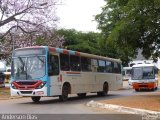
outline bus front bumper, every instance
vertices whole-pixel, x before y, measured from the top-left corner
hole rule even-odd
[[[156,83],[154,82],[150,82],[148,83],[132,83],[133,89],[153,89],[157,87]]]
[[[11,96],[47,96],[47,87],[44,87],[40,89],[26,90],[13,89],[12,87],[10,88],[11,92]]]

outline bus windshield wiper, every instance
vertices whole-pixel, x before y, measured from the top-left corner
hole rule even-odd
[[[19,57],[18,58],[20,61],[24,69],[22,69],[26,76],[26,80],[27,78],[27,69],[25,65],[25,62],[21,59],[23,58]]]
[[[24,67],[25,67],[25,64],[21,57],[18,57],[18,58]]]
[[[41,59],[40,56],[35,56],[43,63],[44,63],[44,59]]]

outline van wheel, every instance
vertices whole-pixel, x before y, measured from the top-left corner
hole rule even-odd
[[[35,102],[39,102],[41,97],[39,96],[34,96],[30,98],[33,100],[31,101]]]
[[[97,95],[100,96],[106,96],[108,94],[109,86],[108,88],[108,83],[104,83],[103,87],[103,91],[101,92],[97,92]]]
[[[86,98],[86,93],[78,93],[78,95],[77,93],[78,97],[84,98],[85,96]]]
[[[60,101],[66,101],[68,99],[69,87],[67,84],[65,84],[62,89],[62,95],[59,96]]]

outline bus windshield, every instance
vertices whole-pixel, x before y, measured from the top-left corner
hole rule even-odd
[[[43,56],[33,56],[29,57],[19,57],[13,58],[12,65],[13,69],[14,67],[12,77],[16,80],[30,80],[43,77],[45,74],[45,57]]]
[[[133,80],[137,80],[150,79],[154,79],[155,77],[154,72],[154,68],[152,67],[137,67],[133,68],[132,74],[132,78]]]

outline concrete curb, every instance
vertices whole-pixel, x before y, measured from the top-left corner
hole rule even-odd
[[[143,115],[147,114],[148,115],[149,114],[160,115],[160,112],[152,111],[143,109],[139,109],[135,108],[127,107],[116,105],[110,104],[106,104],[93,101],[91,101],[86,104],[88,107],[95,107],[111,110],[113,110],[117,112],[122,112],[132,114],[139,114]]]

